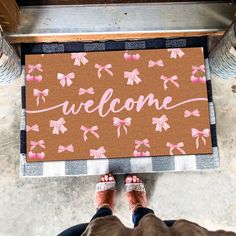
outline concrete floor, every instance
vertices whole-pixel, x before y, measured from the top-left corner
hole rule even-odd
[[[16,80],[13,84],[0,88],[0,188],[0,236],[53,236],[68,227],[76,224],[88,221],[95,211],[94,204],[94,190],[97,176],[81,177],[35,178],[19,178],[19,138],[20,116],[20,81]],[[219,148],[221,160],[221,169],[216,171],[154,174],[145,174],[139,175],[144,179],[149,197],[149,207],[153,208],[158,216],[164,219],[173,219],[186,218],[212,230],[221,228],[236,231],[236,93],[232,92],[231,86],[236,83],[236,79],[224,80],[213,76],[213,92],[216,109]],[[118,182],[118,191],[116,209],[115,213],[126,225],[131,226],[129,212],[125,200],[124,192],[122,190],[123,176],[117,176]]]

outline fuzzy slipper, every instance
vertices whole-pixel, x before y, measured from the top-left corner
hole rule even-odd
[[[114,209],[115,197],[116,187],[116,183],[113,175],[109,174],[107,174],[102,176],[101,176],[99,181],[96,185],[96,208],[98,209],[102,207],[107,207],[113,210]]]
[[[128,203],[129,207],[129,208],[133,213],[137,208],[142,207],[147,207],[147,202],[146,191],[144,185],[140,179],[136,176],[135,175],[133,176],[130,175],[126,177],[125,182],[125,190]]]

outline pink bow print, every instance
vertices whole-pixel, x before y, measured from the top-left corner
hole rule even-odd
[[[97,126],[94,126],[90,128],[88,128],[82,125],[80,128],[83,132],[84,131],[83,137],[85,142],[88,138],[87,137],[87,133],[91,132],[89,133],[93,134],[98,140],[99,136],[97,132],[95,132],[99,129],[98,128]]]
[[[141,145],[143,145],[150,148],[149,140],[147,139],[143,139],[145,140],[135,140],[135,147],[136,151]]]
[[[99,69],[98,70],[97,75],[98,73],[98,77],[100,80],[101,76],[102,78],[101,71],[104,70],[109,74],[112,76],[113,76],[113,72],[109,69],[113,67],[112,66],[111,64],[108,64],[104,66],[98,65],[100,64],[95,64],[95,68]]]
[[[167,84],[169,81],[174,84],[177,88],[179,88],[179,84],[175,81],[179,78],[175,75],[176,76],[167,77],[163,75],[161,75],[160,79],[164,81],[164,87],[165,91],[167,88]]]
[[[64,126],[65,122],[64,118],[63,117],[61,118],[57,121],[53,120],[50,120],[50,127],[53,127],[53,132],[51,133],[59,135],[60,130],[62,134],[63,133],[64,134],[67,130],[68,129]]]
[[[149,156],[150,156],[150,152],[148,151],[144,152],[140,152],[136,150],[133,152],[133,155],[136,157]]]
[[[106,156],[104,154],[106,151],[104,147],[103,146],[98,149],[97,150],[93,149],[90,150],[90,156],[93,156],[95,160],[96,159],[106,158]]]
[[[35,70],[39,70],[37,71],[43,72],[42,67],[42,65],[40,64],[36,64],[38,65],[28,65],[28,72],[29,74],[33,72]]]
[[[185,154],[185,151],[181,148],[184,147],[184,143],[182,142],[175,144],[173,144],[169,142],[168,143],[167,141],[166,146],[170,148],[170,153],[169,151],[170,155],[173,155],[173,150],[175,149],[179,150],[182,154]]]
[[[148,67],[152,67],[156,66],[163,67],[164,65],[163,61],[161,60],[155,61],[157,62],[150,60],[149,59]]]
[[[28,74],[27,73],[26,80],[29,82],[33,81],[37,82],[41,82],[43,78],[42,77],[41,75],[37,76],[32,76]]]
[[[152,120],[152,124],[156,125],[155,131],[163,132],[162,131],[162,127],[166,132],[170,127],[170,125],[165,122],[169,120],[168,119],[166,115],[163,115],[159,118],[153,117]]]
[[[201,77],[197,77],[193,75],[191,77],[191,81],[194,83],[206,83],[206,77],[205,76]]]
[[[38,141],[30,141],[30,147],[31,145],[30,150],[32,151],[33,150],[38,146],[42,148],[46,148],[45,145],[45,141],[44,140],[40,140]]]
[[[58,153],[61,153],[66,151],[70,152],[74,152],[74,148],[72,144],[71,144],[67,146],[66,147],[62,145],[59,145],[58,148]]]
[[[186,110],[184,111],[184,115],[185,119],[187,117],[193,116],[198,117],[200,117],[200,113],[198,109],[195,109],[195,110],[191,112],[192,111]]]
[[[75,65],[76,65],[80,66],[82,62],[83,66],[84,65],[88,63],[88,60],[84,57],[88,54],[86,53],[71,53],[71,59],[75,59],[74,64]]]
[[[171,52],[170,58],[172,58],[176,59],[178,55],[181,59],[181,57],[185,55],[185,54],[181,49],[177,48],[175,49],[167,49],[168,52]]]
[[[74,72],[72,72],[66,75],[62,74],[63,73],[58,73],[57,75],[57,79],[60,80],[60,84],[63,86],[61,87],[65,87],[66,84],[68,87],[72,84],[72,80],[76,77],[75,76]]]
[[[27,125],[26,126],[26,132],[32,131],[37,132],[39,132],[39,126],[36,124],[31,127]]]
[[[31,151],[28,153],[28,157],[31,159],[38,159],[43,160],[45,157],[45,153],[44,152],[36,153],[35,153]]]
[[[196,138],[196,149],[200,148],[199,147],[199,139],[200,135],[203,141],[204,145],[206,145],[206,141],[205,138],[209,137],[210,131],[209,129],[205,129],[201,131],[197,130],[199,129],[193,128],[191,129],[192,133],[192,137],[195,138]]]
[[[124,78],[127,78],[128,79],[127,84],[128,85],[133,85],[135,81],[136,84],[139,84],[142,80],[138,77],[139,73],[138,69],[135,69],[131,72],[124,72]]]
[[[201,71],[205,73],[205,68],[204,64],[202,65],[198,66],[200,67],[194,66],[192,66],[192,75],[194,75],[199,71]]]
[[[38,98],[36,99],[37,103],[37,107],[39,104],[39,102],[40,96],[45,104],[45,97],[48,96],[49,90],[50,89],[46,89],[42,91],[41,91],[37,89],[33,89],[33,95]]]
[[[87,89],[81,88],[79,90],[79,95],[82,95],[87,93],[88,94],[94,94],[94,89],[91,87]]]
[[[124,129],[127,136],[127,127],[125,126],[130,126],[131,124],[131,118],[129,117],[123,120],[120,119],[116,117],[114,117],[113,120],[113,125],[117,127],[117,136],[119,139],[120,135],[120,129],[122,125]]]

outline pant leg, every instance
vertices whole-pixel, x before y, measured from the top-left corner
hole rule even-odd
[[[97,218],[107,216],[112,215],[112,210],[109,208],[103,207],[99,209],[98,210],[94,216],[92,217],[91,221]]]
[[[165,226],[172,227],[175,222],[175,220],[164,220],[163,222],[167,225]]]
[[[82,235],[82,234],[85,230],[88,224],[89,223],[83,223],[85,224],[81,224],[73,226],[64,231],[57,236],[78,236]],[[112,210],[108,208],[104,207],[103,207],[99,209],[98,210],[94,216],[92,217],[91,221],[97,218],[107,216],[112,215]]]
[[[58,236],[78,236],[82,235],[82,234],[85,230],[88,224],[89,223],[84,223],[82,224],[76,225],[69,228],[59,234]]]
[[[148,208],[147,208],[139,207],[141,208],[137,208],[133,213],[132,217],[132,221],[134,225],[135,228],[139,223],[139,222],[142,218],[144,216],[147,214],[152,213],[154,214],[154,211]]]

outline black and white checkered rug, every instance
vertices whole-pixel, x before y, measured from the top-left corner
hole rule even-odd
[[[22,65],[24,68],[24,58],[26,54],[58,53],[92,51],[108,51],[121,50],[144,49],[182,48],[191,47],[203,47],[205,60],[209,108],[211,125],[211,133],[213,150],[213,154],[201,155],[160,156],[156,157],[146,157],[114,159],[90,160],[77,160],[42,162],[36,162],[26,163],[26,142],[25,119],[25,90],[24,75],[22,75],[22,106],[21,129],[20,170],[20,175],[27,177],[36,176],[40,177],[55,176],[69,176],[92,175],[102,174],[110,172],[114,174],[149,172],[185,171],[213,169],[219,168],[219,157],[217,143],[215,117],[214,106],[212,98],[211,79],[208,60],[207,37],[193,37],[191,38],[155,39],[132,41],[117,41],[95,42],[83,42],[57,43],[21,44]]]

